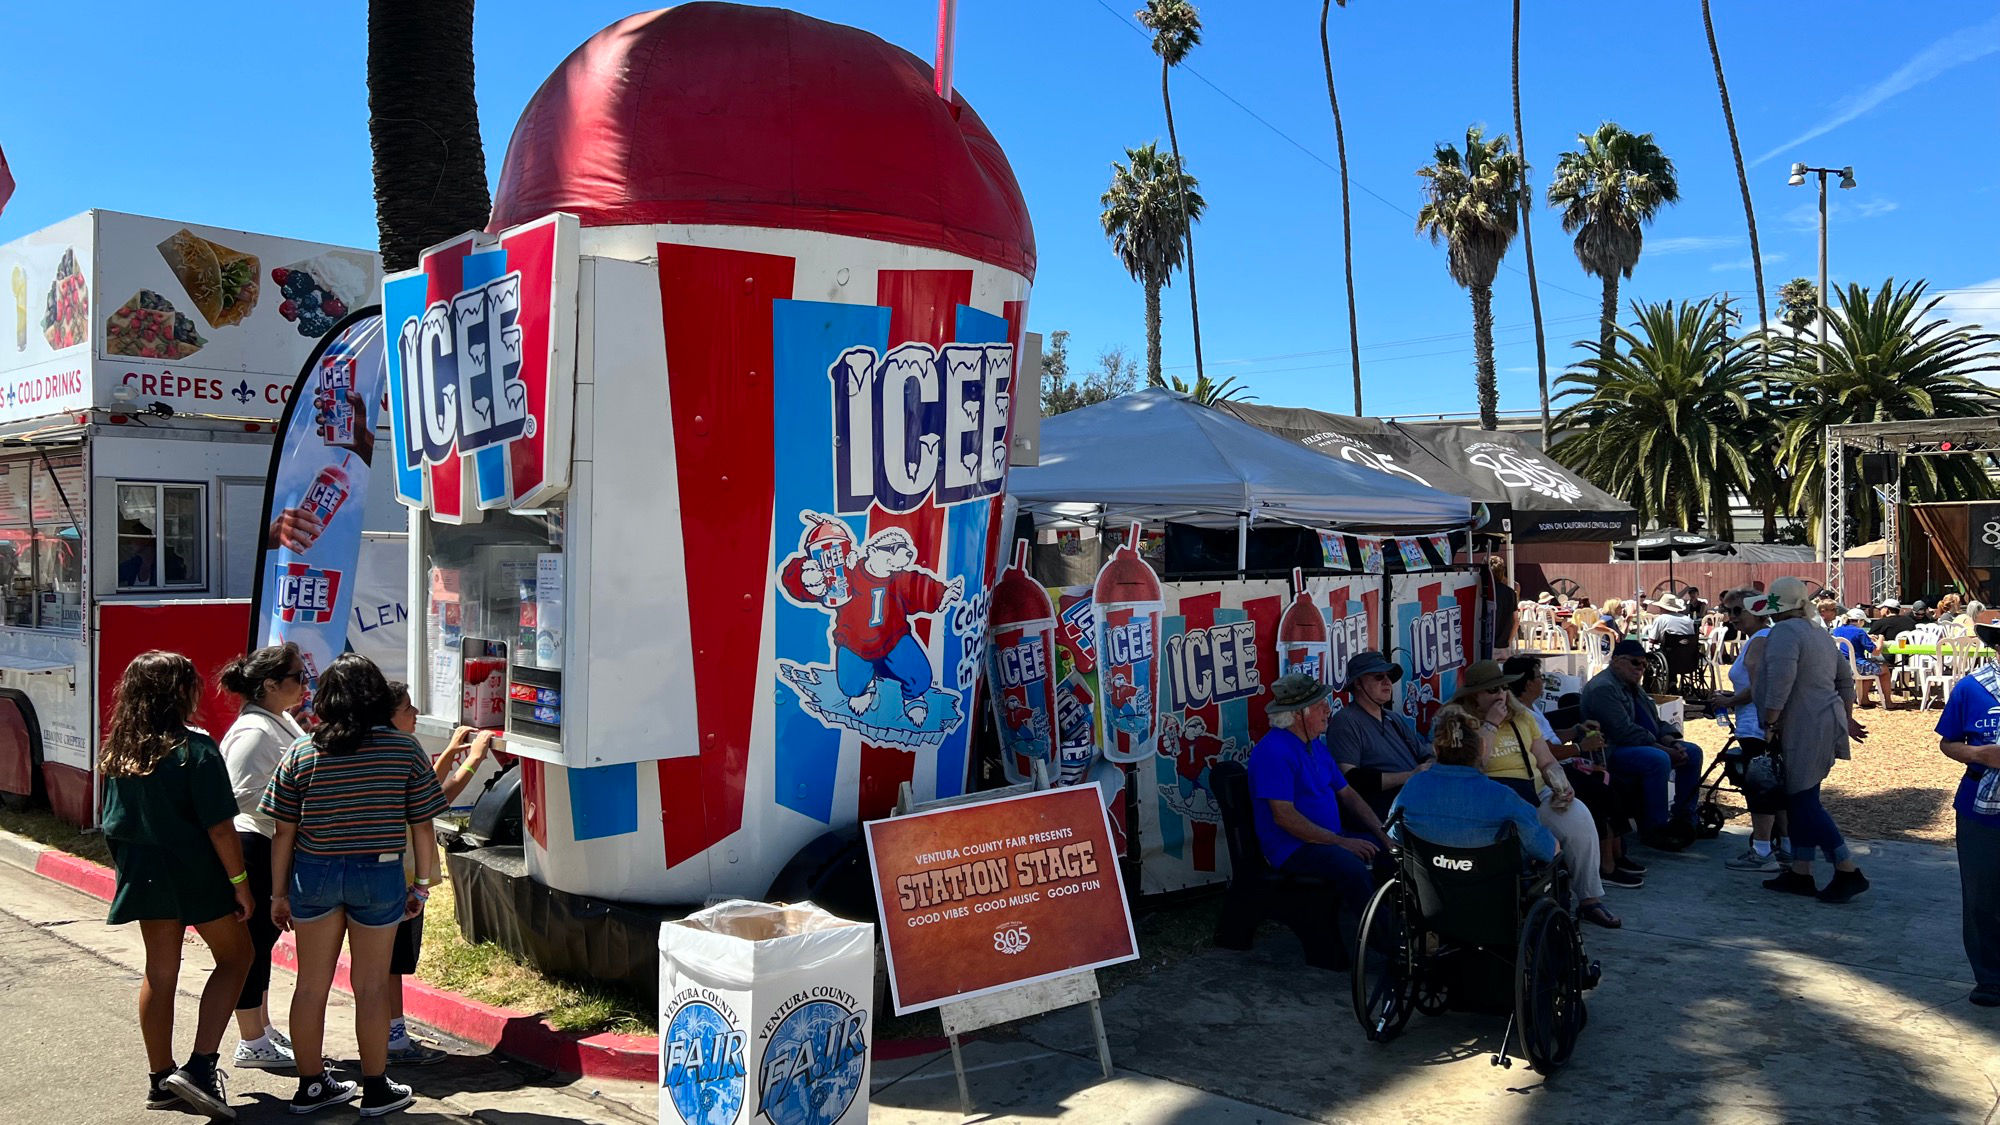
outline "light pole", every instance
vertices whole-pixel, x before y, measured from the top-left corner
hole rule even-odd
[[[1793,163],[1788,181],[1788,186],[1802,186],[1808,173],[1816,174],[1818,178],[1819,218],[1818,264],[1819,270],[1817,299],[1819,316],[1817,328],[1818,339],[1823,345],[1826,339],[1827,299],[1827,236],[1828,220],[1827,197],[1827,176],[1840,175],[1839,187],[1844,190],[1856,187],[1852,165],[1838,169],[1810,167],[1803,163]],[[1819,353],[1817,367],[1819,375],[1825,375],[1826,361],[1823,348]]]

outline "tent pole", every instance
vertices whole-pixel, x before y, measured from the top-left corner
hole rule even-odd
[[[1247,578],[1247,538],[1249,527],[1249,513],[1239,513],[1238,531],[1237,572],[1238,581]]]

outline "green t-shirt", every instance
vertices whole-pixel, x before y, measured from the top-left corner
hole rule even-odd
[[[205,734],[190,731],[184,745],[163,757],[149,775],[105,778],[103,832],[109,840],[169,847],[206,845],[209,827],[232,821],[238,812],[226,766],[215,742]]]

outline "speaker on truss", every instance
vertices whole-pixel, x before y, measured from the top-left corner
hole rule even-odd
[[[1859,465],[1859,476],[1863,484],[1869,486],[1884,486],[1890,484],[1895,480],[1897,467],[1897,453],[1862,453],[1858,459]]]

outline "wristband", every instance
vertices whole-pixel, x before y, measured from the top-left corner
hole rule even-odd
[[[421,887],[412,887],[410,893],[420,901],[427,901],[429,896],[429,891]]]
[[[248,878],[247,868],[246,870],[230,878],[229,881],[232,885],[240,885],[246,883]]]
[[[428,887],[433,885],[433,880],[425,877],[419,877],[414,880],[414,885],[421,887]]]

